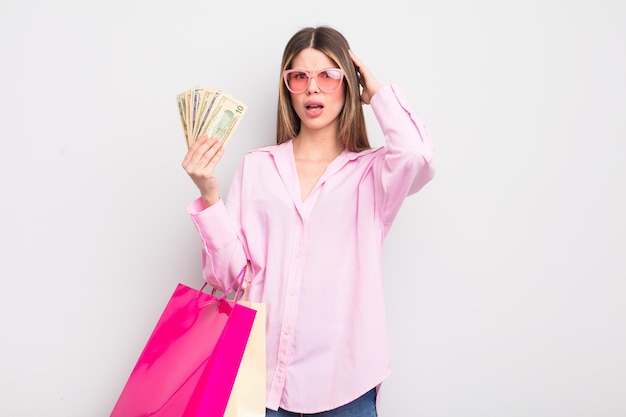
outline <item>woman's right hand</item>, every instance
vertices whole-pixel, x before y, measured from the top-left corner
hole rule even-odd
[[[182,166],[199,190],[205,207],[209,207],[220,199],[218,181],[214,174],[215,167],[223,155],[224,149],[221,142],[215,137],[209,137],[206,135],[201,135],[189,149],[182,163]]]

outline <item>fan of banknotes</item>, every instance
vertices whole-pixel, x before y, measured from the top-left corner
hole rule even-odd
[[[178,106],[182,125],[188,147],[192,146],[199,136],[206,134],[210,137],[215,136],[226,145],[247,110],[247,106],[221,90],[195,87],[177,95]]]

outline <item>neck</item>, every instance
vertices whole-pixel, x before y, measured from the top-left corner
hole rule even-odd
[[[338,156],[345,148],[338,140],[334,128],[332,131],[326,130],[327,131],[314,130],[316,131],[305,130],[301,131],[299,135],[293,139],[293,146],[295,158],[301,158],[311,160],[331,160]]]
[[[335,139],[313,138],[305,138],[299,136],[293,140],[293,148],[296,159],[319,160],[331,160],[337,157],[345,148]]]

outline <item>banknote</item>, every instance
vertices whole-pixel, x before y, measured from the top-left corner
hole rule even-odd
[[[204,134],[217,137],[225,145],[229,141],[247,110],[247,106],[220,89],[194,87],[176,96],[180,118],[187,146],[191,147],[198,137]]]
[[[210,137],[215,136],[226,145],[247,109],[246,106],[226,94],[222,94],[212,108],[211,111],[210,121],[206,128],[206,134]]]

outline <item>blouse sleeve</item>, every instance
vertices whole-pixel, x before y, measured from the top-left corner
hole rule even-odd
[[[386,229],[390,227],[402,203],[407,196],[416,193],[434,177],[433,154],[433,146],[428,132],[422,121],[416,117],[398,85],[391,84],[383,87],[372,97],[371,102],[372,109],[381,129],[385,139],[385,145],[383,155],[377,166],[377,172],[380,177],[381,192],[383,196],[382,211],[382,216]]]
[[[202,244],[202,273],[206,282],[219,290],[229,292],[239,287],[236,280],[247,263],[247,258],[239,234],[240,214],[237,207],[230,204],[227,209],[223,198],[208,208],[204,208],[202,200],[198,198],[188,206],[188,212],[199,233]],[[240,188],[239,183],[241,176],[235,175],[229,189],[229,202],[237,200],[234,196]]]

